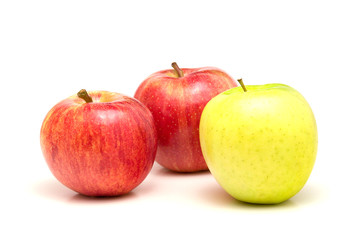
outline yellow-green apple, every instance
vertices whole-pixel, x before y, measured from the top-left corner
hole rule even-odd
[[[317,150],[317,127],[313,113],[308,103],[300,93],[287,85],[279,84],[254,85],[245,87],[241,81],[242,87],[237,87],[224,92],[213,98],[205,107],[201,117],[200,126],[200,136],[201,146],[205,159],[210,171],[221,186],[233,197],[244,202],[264,204],[280,203],[290,198],[300,191],[309,177],[315,161]]]
[[[220,69],[212,67],[194,68],[193,69],[187,68],[180,69],[175,62],[172,65],[174,69],[165,70],[157,72],[151,75],[141,83],[136,92],[135,97],[147,106],[153,115],[158,135],[158,148],[156,160],[159,164],[168,169],[179,172],[194,172],[208,169],[202,154],[199,139],[199,122],[202,111],[206,104],[211,98],[224,91],[238,85],[230,76]]]
[[[56,178],[67,187],[81,194],[89,196],[112,196],[121,195],[129,192],[141,183],[149,173],[153,165],[156,153],[157,145],[156,131],[152,115],[148,109],[136,99],[117,93],[102,91],[87,92],[83,89],[78,93],[56,104],[49,112],[43,122],[40,135],[42,152],[51,171]]]

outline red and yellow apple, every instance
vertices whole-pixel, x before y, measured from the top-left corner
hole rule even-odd
[[[152,115],[148,109],[136,99],[117,93],[102,91],[87,92],[82,89],[78,94],[70,97],[56,104],[49,112],[43,122],[40,135],[42,152],[51,171],[56,178],[67,187],[81,194],[89,196],[115,196],[127,193],[140,184],[149,173],[153,165],[156,153],[157,145],[156,131]]]
[[[153,115],[158,135],[158,147],[156,160],[159,164],[168,169],[179,172],[194,172],[208,169],[202,154],[199,139],[199,123],[202,111],[209,100],[220,93],[238,85],[230,76],[220,69],[212,67],[194,68],[193,69],[187,68],[180,69],[175,62],[172,65],[174,69],[165,70],[154,73],[144,80],[138,88],[135,94],[135,98],[139,100],[147,106]]]

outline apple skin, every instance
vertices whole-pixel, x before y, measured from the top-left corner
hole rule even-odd
[[[76,95],[70,97],[58,103],[49,112],[42,123],[40,138],[42,152],[51,171],[56,178],[67,187],[81,194],[89,196],[115,196],[128,193],[142,182],[151,170],[156,155],[157,141],[156,131],[152,115],[148,109],[136,99],[117,93],[102,91],[88,92],[94,102],[87,103]]]
[[[206,104],[211,98],[224,91],[238,85],[230,76],[220,69],[212,67],[205,67],[203,68],[183,68],[184,77],[177,77],[176,72],[172,69],[160,71],[151,75],[141,83],[135,94],[135,98],[139,100],[146,105],[153,114],[158,136],[158,147],[156,161],[164,167],[170,170],[178,172],[194,172],[208,169],[202,154],[199,139],[199,124],[202,111]]]
[[[207,104],[202,114],[200,124],[200,138],[202,150],[207,164],[211,172],[219,184],[232,196],[237,199],[245,202],[263,204],[273,204],[282,202],[290,198],[300,191],[309,177],[316,159],[318,138],[316,122],[310,106],[301,94],[291,87],[281,84],[269,84],[263,85],[247,86],[247,93],[240,87],[234,88],[216,96]]]

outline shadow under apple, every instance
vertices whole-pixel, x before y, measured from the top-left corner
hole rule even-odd
[[[200,171],[194,172],[178,172],[170,170],[161,166],[158,166],[153,170],[154,174],[155,174],[159,176],[170,176],[168,177],[175,176],[182,176],[180,175],[187,176],[192,176],[203,175],[207,175],[211,173],[207,170]]]
[[[288,200],[278,204],[256,204],[244,202],[235,199],[231,196],[219,185],[213,185],[207,187],[202,189],[201,193],[202,197],[205,201],[213,206],[215,206],[223,208],[244,210],[245,209],[249,210],[268,209],[292,209],[300,207],[317,202],[323,200],[326,196],[325,190],[321,186],[315,185],[307,185],[298,193],[293,197]]]
[[[82,204],[87,203],[94,204],[101,203],[99,204],[128,200],[136,198],[138,194],[145,194],[150,191],[151,191],[152,187],[150,184],[142,184],[137,187],[130,192],[126,194],[118,196],[108,197],[91,197],[83,195],[71,190],[57,181],[53,179],[47,179],[45,180],[39,181],[33,184],[31,190],[32,191],[39,196],[52,200],[64,202],[68,202],[76,204],[80,203]]]
[[[37,195],[44,198],[51,200],[63,201],[68,199],[72,197],[73,195],[77,193],[69,189],[54,179],[45,179],[35,182],[31,187],[31,191]]]
[[[100,204],[116,202],[120,201],[129,200],[135,198],[137,194],[132,191],[128,193],[118,196],[109,196],[91,197],[80,194],[76,194],[72,196],[72,197],[68,199],[68,202],[76,204]]]

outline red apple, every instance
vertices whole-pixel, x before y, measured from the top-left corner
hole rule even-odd
[[[156,160],[159,164],[168,169],[179,172],[194,172],[208,169],[203,157],[199,141],[199,123],[202,111],[208,101],[220,93],[226,90],[237,86],[237,83],[230,76],[220,69],[212,67],[196,68],[193,69],[187,68],[180,69],[175,62],[172,65],[174,69],[165,70],[157,72],[151,75],[141,83],[136,92],[135,97],[147,106],[152,113],[154,118],[158,136],[158,147]]]
[[[49,112],[43,122],[40,135],[42,152],[51,171],[56,178],[67,187],[81,194],[89,196],[112,196],[121,195],[129,192],[141,183],[149,173],[153,165],[156,153],[157,145],[156,131],[152,115],[148,109],[136,99],[117,93],[102,91],[87,92],[82,89],[78,94],[70,97],[56,104]]]

